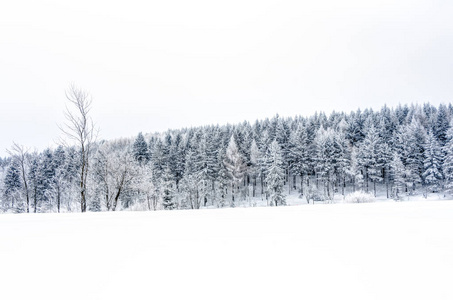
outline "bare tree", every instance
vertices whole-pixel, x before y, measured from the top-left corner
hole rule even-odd
[[[12,159],[16,162],[17,166],[19,166],[23,184],[24,194],[26,198],[26,212],[29,213],[29,191],[27,177],[27,156],[28,150],[24,149],[24,147],[15,143],[13,143],[11,150],[7,150],[8,154],[11,155]]]
[[[85,213],[87,206],[86,194],[87,192],[87,178],[89,167],[89,159],[91,148],[95,140],[96,132],[94,124],[89,114],[91,109],[92,99],[89,93],[79,88],[72,84],[65,93],[66,97],[69,102],[70,107],[66,106],[65,114],[66,122],[60,128],[60,129],[68,139],[72,140],[78,145],[80,153],[80,168],[79,179],[80,197],[81,211]]]
[[[115,211],[117,207],[120,197],[125,190],[130,187],[134,179],[137,175],[137,165],[132,155],[128,149],[122,151],[115,150],[115,143],[111,144],[103,144],[98,149],[93,167],[95,177],[103,191],[103,196],[107,210]]]

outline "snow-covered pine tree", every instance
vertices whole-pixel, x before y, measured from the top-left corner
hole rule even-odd
[[[393,154],[391,150],[389,145],[385,142],[382,142],[379,148],[379,153],[378,162],[382,169],[384,181],[385,181],[387,198],[391,197],[390,196],[390,174],[391,162],[393,158]]]
[[[132,154],[135,160],[139,162],[140,165],[146,164],[148,163],[150,159],[150,155],[148,145],[144,138],[143,134],[140,132],[137,137],[133,145],[132,150]]]
[[[248,170],[249,176],[251,177],[252,181],[252,197],[256,197],[256,193],[257,179],[260,173],[260,168],[259,163],[261,159],[261,153],[259,149],[255,140],[254,138],[251,144],[250,155],[250,166]]]
[[[335,152],[334,145],[334,132],[332,128],[325,130],[322,126],[317,132],[316,137],[314,141],[315,153],[315,167],[316,181],[317,187],[319,190],[319,185],[321,185],[324,196],[328,199],[333,199],[334,195],[333,185],[334,181],[334,162],[335,158],[334,153]]]
[[[182,197],[180,205],[181,209],[191,208],[192,209],[199,209],[200,205],[199,198],[197,194],[198,192],[198,184],[196,176],[196,167],[194,161],[195,154],[189,147],[186,152],[185,164],[184,173],[181,182],[181,189]]]
[[[199,201],[206,207],[209,198],[211,198],[212,184],[214,164],[212,160],[212,155],[208,155],[208,142],[205,135],[203,134],[200,139],[197,146],[195,154],[195,162],[197,171],[196,175],[198,184],[198,196],[200,199]]]
[[[163,208],[167,210],[171,210],[176,209],[175,188],[175,182],[170,169],[171,168],[167,167],[164,170],[162,177],[162,196],[161,194]]]
[[[453,121],[451,121],[450,126],[447,132],[446,137],[446,143],[444,147],[443,146],[443,151],[445,155],[443,166],[443,172],[445,180],[445,191],[448,193],[453,194]]]
[[[11,155],[12,162],[20,173],[21,186],[22,186],[21,196],[24,196],[25,200],[25,205],[20,201],[18,201],[17,211],[22,213],[22,209],[29,213],[29,193],[28,180],[27,182],[28,176],[27,177],[28,169],[28,151],[24,147],[14,143],[11,149],[6,151]]]
[[[364,177],[366,189],[368,193],[368,182],[370,179],[373,185],[374,196],[376,196],[376,183],[382,181],[381,170],[382,167],[379,163],[379,156],[380,158],[379,148],[382,142],[376,129],[372,123],[367,130],[366,136],[363,141],[359,144],[358,162],[363,170]]]
[[[66,180],[66,154],[64,149],[61,145],[54,151],[53,155],[54,175],[54,179],[52,184],[52,188],[54,192],[54,197],[56,201],[57,212],[60,212],[61,208],[62,197],[64,190],[68,184]],[[99,211],[98,209],[94,211]]]
[[[179,183],[182,178],[184,170],[185,148],[185,147],[182,135],[179,131],[175,136],[171,151],[172,155],[173,165],[173,169],[175,177],[176,185],[176,186],[177,191],[179,187]]]
[[[292,131],[289,138],[288,147],[288,162],[290,166],[292,174],[300,176],[300,194],[303,195],[304,193],[304,178],[308,175],[310,170],[309,151],[308,139],[307,132],[305,128],[302,123],[299,123],[295,131]],[[296,184],[296,180],[297,179],[293,178],[293,183],[295,187]]]
[[[155,179],[160,179],[162,175],[165,164],[165,157],[164,152],[163,150],[164,146],[161,140],[157,139],[152,146],[151,155],[151,162],[153,171],[153,175]]]
[[[437,112],[437,116],[435,126],[433,129],[433,132],[438,141],[440,146],[442,147],[446,144],[447,140],[447,131],[449,127],[449,116],[447,107],[443,104],[440,104]]]
[[[34,213],[37,213],[38,209],[38,205],[39,195],[42,190],[40,187],[41,180],[40,177],[40,171],[39,156],[36,152],[31,155],[30,162],[30,167],[28,175],[28,181],[30,184],[30,193],[31,199],[33,202],[33,207]]]
[[[342,195],[345,196],[346,176],[350,162],[350,155],[351,155],[347,139],[346,140],[345,132],[341,130],[335,131],[334,140],[334,172],[336,180],[336,185],[341,187]]]
[[[225,155],[224,150],[219,150],[217,156],[218,172],[217,176],[215,192],[217,205],[219,207],[224,207],[226,203],[227,193],[228,187],[230,182],[228,176],[227,171],[225,167],[223,162],[225,158]]]
[[[353,187],[353,191],[359,190],[363,190],[363,176],[361,170],[361,168],[358,161],[358,148],[355,146],[353,146],[351,152],[351,158],[349,168],[347,169],[347,173],[351,179],[352,181]]]
[[[443,160],[441,148],[436,138],[432,132],[429,132],[427,138],[424,154],[425,158],[424,163],[424,171],[423,175],[427,190],[430,189],[433,191],[438,191],[441,187],[443,178],[442,169],[442,162]]]
[[[8,167],[4,181],[4,189],[3,193],[6,200],[11,203],[10,207],[7,203],[4,203],[4,209],[8,209],[8,205],[11,210],[17,209],[16,205],[20,200],[20,191],[22,187],[19,169],[14,162]]]
[[[283,193],[284,177],[283,160],[281,148],[276,140],[274,140],[270,147],[268,159],[268,168],[266,171],[266,185],[269,195],[269,205],[273,206],[286,205],[285,197]]]
[[[402,193],[404,193],[406,189],[406,171],[398,153],[394,153],[392,161],[390,165],[391,169],[391,173],[393,178],[393,182],[392,193],[394,199],[398,200],[402,198]]]
[[[42,199],[43,203],[41,204],[46,211],[51,211],[53,204],[54,197],[53,188],[55,180],[55,168],[53,155],[51,150],[48,148],[43,151],[42,155],[41,168],[41,179],[42,177],[41,187],[43,190],[43,197]]]
[[[246,171],[246,166],[243,162],[241,155],[239,152],[234,136],[232,134],[226,151],[226,154],[224,162],[225,167],[228,173],[231,183],[232,192],[231,205],[233,208],[235,205],[235,195],[238,190],[243,179]]]

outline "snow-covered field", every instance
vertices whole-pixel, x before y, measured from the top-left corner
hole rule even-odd
[[[394,201],[362,204],[325,204],[276,207],[243,208],[189,211],[128,212],[74,214],[0,215],[0,299],[453,299],[453,201]]]

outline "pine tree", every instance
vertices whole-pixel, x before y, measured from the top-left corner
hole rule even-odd
[[[176,208],[175,195],[175,184],[174,179],[169,168],[170,167],[166,167],[163,174],[162,179],[162,205],[164,209],[168,210],[172,210]]]
[[[260,168],[259,164],[261,159],[261,154],[255,140],[253,139],[251,146],[250,153],[250,165],[248,173],[252,179],[252,196],[255,197],[256,193],[257,179],[260,173]]]
[[[372,124],[368,129],[366,135],[364,139],[360,144],[359,149],[358,161],[359,165],[363,168],[365,184],[368,192],[368,182],[370,179],[373,185],[374,196],[376,196],[376,183],[382,181],[381,172],[380,172],[382,167],[379,163],[380,152],[379,149],[382,143],[382,142],[377,131]]]
[[[286,201],[283,192],[284,179],[284,175],[282,151],[277,141],[274,140],[271,145],[269,153],[268,168],[266,172],[266,184],[269,195],[270,202],[269,203],[271,206],[286,205]]]
[[[145,140],[143,134],[140,132],[137,137],[133,145],[132,153],[135,160],[139,162],[140,165],[146,164],[148,163],[150,159],[150,155],[148,145]]]
[[[19,168],[13,163],[12,163],[7,170],[6,175],[4,179],[4,197],[11,202],[11,209],[15,209],[15,202],[16,202],[20,201],[19,194],[22,187],[21,182]]]
[[[398,200],[402,198],[402,193],[405,191],[406,187],[406,171],[398,153],[394,153],[393,159],[391,163],[391,169],[393,180],[393,185],[392,192],[394,199]]]
[[[341,187],[343,197],[345,195],[346,179],[348,168],[350,163],[351,155],[347,139],[346,139],[344,131],[340,130],[335,132],[334,139],[334,172],[336,179],[336,184]]]
[[[198,184],[196,174],[196,167],[194,161],[195,153],[189,148],[186,153],[184,172],[181,182],[181,191],[183,195],[181,202],[181,208],[184,209],[188,208],[195,209],[200,209],[200,204],[198,195]]]
[[[31,199],[32,197],[33,203],[34,213],[37,213],[38,209],[38,201],[40,197],[40,194],[42,190],[40,187],[41,180],[40,175],[40,171],[39,158],[37,153],[33,153],[32,158],[30,160],[30,169],[28,175],[28,179],[30,183]]]
[[[453,121],[452,121],[446,135],[446,143],[444,147],[443,148],[443,152],[445,153],[445,157],[443,165],[443,173],[445,177],[445,186],[446,192],[451,193],[453,193]]]
[[[217,206],[220,207],[224,207],[226,203],[227,192],[228,188],[229,182],[228,174],[223,162],[225,158],[225,155],[224,151],[219,151],[217,156],[218,172],[216,184],[216,190],[215,188],[216,194]]]
[[[310,164],[309,149],[307,132],[303,124],[299,123],[295,131],[291,132],[288,144],[288,163],[290,164],[291,172],[300,176],[301,180],[300,194],[303,195],[304,193],[303,186],[304,178],[309,174],[310,170]],[[296,184],[294,178],[294,185]]]
[[[423,164],[424,162],[424,146],[426,138],[426,134],[424,129],[418,121],[413,116],[410,123],[399,127],[397,131],[395,143],[395,148],[401,155],[402,160],[407,172],[406,183],[409,192],[412,193],[415,191],[416,184],[422,183],[422,174],[424,170]]]
[[[443,161],[441,148],[434,135],[432,132],[429,132],[425,148],[424,155],[425,153],[424,168],[425,170],[423,174],[425,184],[429,187],[434,191],[436,191],[440,188],[443,177],[442,170],[442,161]]]
[[[359,163],[358,152],[359,154],[358,148],[354,146],[351,151],[351,158],[349,168],[347,169],[347,173],[352,180],[353,184],[353,191],[359,190],[363,190],[363,181],[364,183],[363,177]]]
[[[439,143],[442,148],[446,143],[447,141],[447,131],[449,127],[449,117],[447,108],[445,105],[441,104],[438,109],[437,116],[437,118],[433,132]]]
[[[232,135],[226,151],[226,156],[224,162],[226,168],[231,181],[232,197],[231,206],[235,206],[235,198],[236,190],[239,189],[241,183],[244,177],[246,169],[246,165],[244,164],[233,135]]]
[[[335,153],[334,142],[334,134],[333,129],[330,128],[326,131],[322,126],[318,131],[316,137],[314,141],[315,153],[315,159],[316,163],[315,168],[316,178],[317,182],[316,182],[318,189],[320,184],[322,185],[322,190],[325,195],[326,199],[333,199],[334,193],[333,194],[334,172]]]

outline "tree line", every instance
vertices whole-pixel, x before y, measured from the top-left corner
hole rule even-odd
[[[94,141],[92,126],[84,137],[83,131],[70,131],[81,128],[70,122],[65,132],[75,134],[76,145],[64,145],[39,152],[29,152],[22,146],[14,144],[6,158],[0,159],[0,209],[4,212],[51,212],[104,211],[127,209],[153,210],[164,209],[198,209],[202,207],[251,206],[262,200],[268,205],[286,205],[287,194],[294,194],[308,201],[328,201],[355,191],[362,191],[395,199],[401,199],[409,195],[437,192],[446,194],[453,193],[453,108],[451,104],[435,106],[426,103],[422,105],[402,105],[392,108],[385,106],[378,111],[368,109],[349,112],[317,113],[308,117],[299,116],[284,118],[277,115],[271,118],[232,125],[214,125],[173,130],[161,133],[138,134],[135,138]],[[91,124],[79,116],[80,111],[71,116],[75,124]],[[76,99],[81,94],[69,94],[69,98]]]

